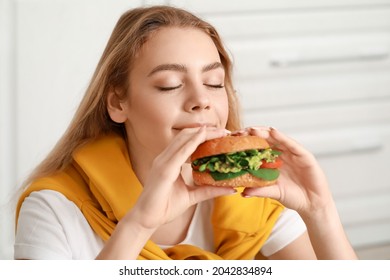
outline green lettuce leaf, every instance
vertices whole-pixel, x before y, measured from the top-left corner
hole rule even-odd
[[[276,169],[271,169],[261,168],[257,170],[247,170],[248,172],[254,176],[262,179],[267,181],[271,181],[276,180],[279,176],[280,172]]]
[[[210,174],[215,181],[231,179],[241,176],[247,173],[249,173],[254,176],[261,179],[268,181],[272,181],[277,179],[278,178],[280,173],[279,170],[275,169],[267,169],[263,168],[262,170],[261,168],[257,170],[252,170],[248,169],[246,170],[242,170],[238,172],[233,173],[233,172],[224,173],[216,172],[210,172]]]

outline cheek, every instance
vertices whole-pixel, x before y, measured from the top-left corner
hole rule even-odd
[[[137,119],[141,124],[149,126],[160,126],[168,120],[170,115],[168,111],[165,111],[167,107],[160,103],[160,104],[155,102],[151,102],[145,101],[147,102],[137,103],[139,104],[134,104],[133,109],[137,116],[135,119]]]
[[[221,121],[221,125],[224,126],[226,125],[229,113],[229,106],[228,102],[227,95],[223,96],[221,96],[221,97],[217,99],[215,105],[217,113]]]
[[[171,130],[166,128],[171,126],[171,114],[165,110],[165,106],[148,102],[138,102],[133,104],[132,105],[132,112],[129,117],[128,122],[128,137],[130,141],[134,143],[136,147],[147,150],[148,152],[156,155],[160,153],[166,146],[168,144],[171,137]]]
[[[134,101],[131,105],[131,111],[129,121],[132,125],[137,130],[136,133],[140,133],[141,130],[143,134],[146,130],[150,135],[151,130],[158,135],[152,137],[167,137],[166,132],[172,125],[173,120],[176,114],[176,110],[174,105],[168,102],[164,98],[160,98],[157,96],[149,96],[146,98],[140,98]]]

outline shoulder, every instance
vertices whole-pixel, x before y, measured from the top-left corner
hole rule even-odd
[[[35,191],[25,198],[22,205],[21,210],[22,211],[30,210],[32,208],[43,209],[57,211],[59,206],[62,210],[72,211],[75,206],[72,202],[67,199],[64,195],[59,192],[51,190],[42,190],[40,191]]]
[[[69,259],[94,258],[96,252],[102,247],[103,241],[93,232],[85,218],[77,206],[60,193],[52,190],[42,190],[40,191],[32,192],[24,201],[21,208],[17,227],[17,231],[15,241],[15,258],[22,259]]]
[[[261,250],[262,255],[267,257],[279,251],[285,247],[299,238],[299,237],[306,232],[306,226],[302,219],[296,211],[286,208],[281,212],[281,213],[273,228],[271,233],[266,242],[263,246]]]

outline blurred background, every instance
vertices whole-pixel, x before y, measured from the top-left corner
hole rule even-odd
[[[245,126],[256,125],[273,126],[293,136],[316,155],[328,176],[340,215],[350,241],[361,259],[390,259],[390,19],[390,0],[242,0],[238,1],[208,0],[127,0],[0,0],[0,259],[13,259],[15,193],[25,177],[53,146],[66,128],[82,96],[110,34],[119,16],[127,9],[143,5],[168,4],[186,8],[210,22],[219,30],[234,61],[235,85],[242,102]]]

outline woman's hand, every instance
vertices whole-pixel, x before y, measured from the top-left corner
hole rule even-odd
[[[314,156],[295,141],[277,130],[270,128],[259,127],[255,128],[251,128],[241,132],[259,136],[267,139],[271,146],[276,149],[282,151],[281,159],[283,160],[283,165],[280,169],[281,173],[276,185],[259,188],[245,189],[242,196],[252,196],[269,197],[278,200],[287,207],[296,210],[301,216],[305,222],[310,239],[310,242],[318,259],[357,259],[356,255],[345,233],[341,222],[325,176]]]
[[[184,129],[179,133],[175,137],[160,155],[155,158],[150,169],[149,175],[143,185],[143,190],[137,202],[132,209],[120,220],[110,238],[106,243],[104,247],[97,257],[97,259],[136,259],[147,241],[160,226],[174,220],[196,203],[219,196],[235,193],[233,188],[227,188],[202,186],[200,189],[186,184],[182,176],[182,168],[184,164],[197,147],[201,143],[209,139],[221,137],[227,135],[224,129],[202,127]]]
[[[325,209],[329,205],[333,203],[333,201],[326,178],[315,157],[298,143],[280,132],[272,128],[258,127],[250,128],[240,132],[259,136],[265,138],[272,147],[283,152],[280,157],[283,161],[283,165],[280,169],[281,174],[276,184],[272,186],[259,188],[248,188],[243,192],[243,196],[254,196],[269,197],[277,200],[287,207],[295,210],[303,216],[314,213],[313,211]]]
[[[182,176],[182,167],[199,144],[207,140],[224,136],[227,134],[225,130],[213,128],[201,127],[184,129],[180,132],[160,155],[155,158],[151,167],[149,175],[144,184],[144,189],[131,213],[131,217],[137,220],[140,225],[147,229],[155,229],[162,225],[171,221],[183,213],[191,206],[199,202],[219,196],[235,193],[234,189],[209,186],[204,186],[197,188],[186,184]]]

